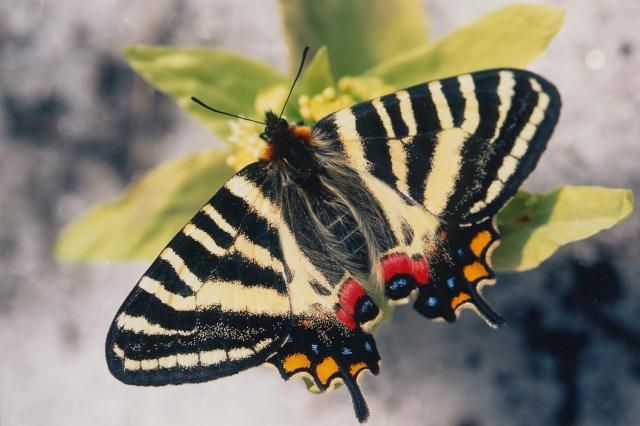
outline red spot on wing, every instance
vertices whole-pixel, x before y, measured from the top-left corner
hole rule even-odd
[[[398,254],[394,254],[386,257],[382,261],[383,278],[385,283],[390,281],[395,275],[407,275],[413,278],[418,286],[422,286],[427,284],[429,277],[429,266],[424,258],[416,259],[412,259],[407,256]]]
[[[354,316],[356,303],[361,297],[366,296],[364,289],[359,282],[352,278],[345,283],[340,291],[340,308],[336,314],[336,317],[344,324],[351,329],[355,329],[357,325]]]

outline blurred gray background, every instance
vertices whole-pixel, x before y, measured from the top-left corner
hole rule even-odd
[[[51,245],[62,226],[95,202],[116,197],[127,184],[161,161],[221,143],[164,96],[155,92],[129,69],[119,55],[123,48],[136,43],[222,47],[260,59],[284,71],[286,54],[275,0],[165,0],[84,2],[79,0],[0,0],[0,375],[0,425],[215,425],[356,424],[349,398],[344,388],[320,397],[307,393],[300,381],[285,383],[271,370],[258,368],[206,384],[154,389],[129,387],[117,382],[107,371],[103,352],[104,336],[114,313],[147,265],[143,264],[66,265],[51,258]],[[488,425],[633,425],[640,419],[640,243],[637,212],[625,224],[584,242],[567,247],[535,272],[500,275],[499,284],[485,294],[508,321],[507,327],[494,331],[467,311],[455,326],[428,322],[408,308],[398,310],[393,322],[381,328],[376,339],[384,361],[379,378],[365,377],[362,383],[372,411],[371,425],[483,426]],[[566,23],[548,50],[531,68],[557,84],[565,100],[561,120],[548,151],[525,188],[542,191],[563,183],[640,188],[640,1],[557,0],[547,2],[567,9]],[[513,2],[498,0],[427,0],[433,37],[438,37],[480,15]]]

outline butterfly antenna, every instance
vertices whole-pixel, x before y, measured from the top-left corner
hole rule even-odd
[[[309,48],[310,47],[306,46],[303,51],[302,57],[298,71],[291,86],[291,87],[284,104],[282,108],[280,115],[279,113],[279,118],[281,118],[295,86],[297,81],[299,78],[301,74],[305,61]]]
[[[232,117],[252,122],[257,123],[262,125],[266,125],[266,123],[259,121],[251,119],[237,115],[222,111],[214,108],[204,103],[204,102],[197,98],[192,96],[191,99],[194,102],[198,104],[204,108],[214,112]]]

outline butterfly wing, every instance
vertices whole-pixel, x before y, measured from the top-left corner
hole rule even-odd
[[[490,267],[490,253],[498,241],[498,235],[491,220],[533,169],[542,153],[559,117],[560,97],[553,85],[535,74],[522,70],[498,69],[463,75],[419,85],[341,110],[322,119],[314,129],[317,138],[339,141],[334,148],[341,151],[385,209],[388,220],[410,228],[411,234],[425,240],[424,253],[429,259],[430,285],[421,287],[415,307],[429,317],[453,321],[458,307],[473,305],[493,325],[502,321],[479,296],[479,286],[492,282],[494,275]],[[412,217],[402,209],[396,208],[408,199],[422,206],[431,218]],[[387,288],[395,275],[391,269],[386,275]],[[429,229],[423,228],[430,220]]]
[[[267,363],[275,367],[285,380],[301,376],[307,378],[313,389],[319,392],[331,390],[338,383],[344,383],[351,393],[357,417],[362,421],[368,417],[368,409],[356,381],[365,370],[377,374],[379,357],[373,338],[367,331],[380,317],[380,311],[359,281],[350,274],[340,258],[336,258],[332,239],[321,231],[331,222],[331,233],[336,239],[350,247],[362,246],[358,228],[353,225],[353,218],[340,207],[333,191],[315,191],[312,196],[297,186],[284,187],[282,177],[275,173],[268,188],[259,188],[250,182],[237,179],[228,185],[232,192],[239,194],[247,201],[252,200],[254,204],[262,206],[257,213],[270,227],[278,230],[282,255],[285,262],[286,279],[291,307],[291,323],[287,338],[276,354],[267,359]],[[349,264],[366,265],[366,249],[360,250],[354,249]]]
[[[287,336],[290,325],[290,307],[285,280],[283,260],[277,231],[258,213],[262,208],[261,201],[245,197],[246,193],[263,184],[265,177],[264,167],[254,163],[232,178],[195,216],[172,240],[150,267],[120,308],[109,331],[106,344],[107,361],[112,374],[122,382],[139,385],[161,385],[204,381],[232,374],[249,367],[260,364],[277,350]]]

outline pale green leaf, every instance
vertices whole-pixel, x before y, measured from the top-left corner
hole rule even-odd
[[[367,72],[367,75],[381,78],[387,83],[400,87],[404,87],[427,81],[468,72],[485,69],[503,67],[523,68],[543,53],[563,22],[564,12],[559,8],[547,5],[517,4],[500,9],[473,22],[457,30],[431,45],[418,48],[392,58]]]
[[[560,247],[568,243],[584,239],[613,226],[627,218],[633,210],[633,193],[629,190],[582,186],[564,186],[543,194],[537,194],[525,192],[519,192],[498,215],[498,227],[503,240],[493,254],[493,264],[497,270],[508,271],[521,271],[534,268],[548,258]]]
[[[264,117],[255,117],[254,102],[258,92],[273,86],[287,83],[288,79],[269,66],[239,55],[220,50],[172,48],[164,47],[138,46],[125,49],[124,56],[129,64],[153,86],[176,99],[179,105],[222,138],[229,136],[228,117],[208,111],[191,101],[191,96],[195,96],[218,109],[262,120]]]
[[[321,92],[328,87],[334,87],[336,83],[331,69],[331,65],[329,57],[328,47],[324,46],[317,50],[317,51],[313,58],[306,67],[296,89],[298,90],[298,95],[304,94],[310,96],[312,96]]]
[[[291,68],[296,69],[304,46],[310,46],[313,50],[323,46],[328,46],[335,77],[358,74],[398,53],[424,45],[427,41],[427,33],[424,8],[419,0],[405,0],[394,2],[386,0],[279,0],[285,31],[285,35],[289,48]]]
[[[119,199],[96,206],[65,228],[59,237],[55,249],[56,255],[60,258],[70,260],[97,261],[104,260],[144,260],[153,259],[170,240],[234,172],[225,163],[226,151],[211,150],[184,157],[180,159],[168,162],[152,170],[136,183],[130,186]]]

